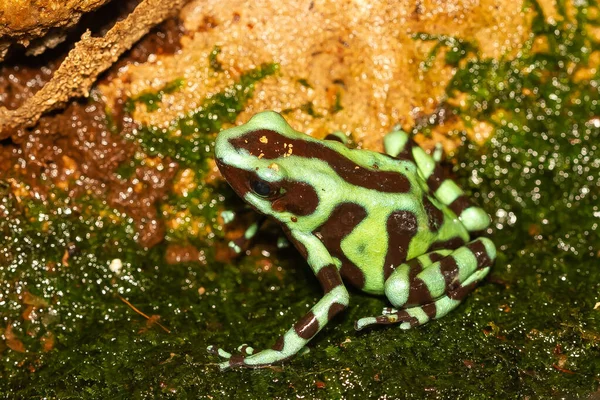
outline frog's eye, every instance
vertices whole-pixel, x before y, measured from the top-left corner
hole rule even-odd
[[[272,194],[273,189],[271,185],[269,183],[262,180],[254,180],[250,182],[250,186],[253,192],[262,197],[266,197]]]

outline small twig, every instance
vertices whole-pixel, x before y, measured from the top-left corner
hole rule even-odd
[[[138,309],[126,299],[119,295],[118,297],[126,304],[137,313],[142,316],[149,320],[153,319]],[[165,332],[170,333],[171,331],[156,320],[152,321],[154,322],[162,328]]]

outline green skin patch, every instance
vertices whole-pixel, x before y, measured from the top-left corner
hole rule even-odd
[[[246,346],[240,346],[240,354],[234,355],[211,346],[209,350],[226,359],[220,368],[264,366],[287,359],[299,351],[337,314],[349,305],[349,295],[341,278],[368,293],[386,296],[395,308],[385,308],[380,316],[363,318],[356,322],[356,330],[377,324],[398,324],[403,329],[409,329],[445,315],[457,306],[488,273],[496,254],[494,245],[489,239],[469,237],[486,228],[491,221],[482,209],[473,206],[454,181],[445,179],[437,163],[401,131],[392,132],[385,137],[386,154],[365,150],[350,150],[335,137],[330,140],[318,140],[293,130],[279,114],[270,111],[257,114],[246,124],[223,131],[218,135],[215,146],[216,160],[222,174],[238,195],[259,212],[280,222],[290,240],[305,258],[324,289],[324,297],[268,350],[257,352]],[[245,234],[247,240],[257,232],[254,227]]]

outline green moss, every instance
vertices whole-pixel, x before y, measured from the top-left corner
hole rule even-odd
[[[480,289],[474,299],[497,307],[498,311],[487,313],[491,328],[489,338],[481,345],[495,350],[512,371],[522,384],[514,394],[520,396],[553,396],[582,397],[597,390],[597,377],[600,372],[600,313],[594,309],[600,285],[599,189],[600,185],[600,130],[597,118],[600,95],[596,89],[600,83],[600,75],[596,72],[589,78],[577,78],[579,72],[587,68],[590,53],[599,50],[600,46],[586,33],[587,4],[580,4],[572,17],[566,15],[564,3],[558,2],[560,15],[557,22],[548,23],[537,3],[531,2],[537,13],[533,21],[535,37],[548,43],[548,51],[532,51],[533,37],[526,45],[518,58],[507,60],[473,59],[460,68],[447,89],[449,97],[466,93],[464,107],[452,109],[468,126],[482,120],[494,126],[493,138],[482,148],[469,143],[457,157],[461,162],[455,170],[463,187],[467,187],[496,219],[493,238],[501,252],[490,279],[494,284]],[[492,381],[500,387],[503,379],[495,376]]]
[[[341,93],[342,92],[338,91],[336,93],[335,101],[333,105],[330,110],[331,114],[334,114],[344,109],[341,103]]]
[[[188,115],[175,121],[168,129],[160,129],[152,127],[144,127],[136,133],[137,140],[146,154],[175,160],[183,167],[192,169],[194,174],[191,185],[194,189],[185,195],[172,195],[161,205],[163,216],[168,220],[178,218],[178,215],[185,215],[184,219],[174,227],[170,226],[167,233],[167,240],[178,243],[191,243],[202,248],[207,246],[212,250],[213,239],[220,236],[222,232],[218,219],[218,213],[227,196],[221,194],[224,185],[217,187],[205,184],[207,161],[213,157],[215,136],[224,124],[232,124],[247,102],[253,95],[255,84],[266,77],[275,74],[278,69],[278,64],[264,64],[259,67],[242,74],[237,83],[204,101],[202,105]],[[229,193],[226,188],[225,193]]]
[[[551,43],[547,53],[532,52],[530,41],[518,58],[495,61],[473,56],[458,62],[456,75],[448,87],[448,97],[465,94],[465,107],[444,106],[469,126],[483,121],[493,125],[493,137],[483,148],[467,142],[459,154],[454,176],[473,198],[495,217],[492,236],[499,248],[498,260],[489,280],[476,289],[457,310],[440,320],[406,332],[391,328],[355,333],[354,320],[379,313],[385,301],[353,291],[351,308],[326,327],[311,344],[311,351],[273,368],[220,373],[205,348],[210,344],[232,349],[246,342],[258,349],[272,346],[274,339],[296,321],[321,295],[321,288],[297,252],[275,250],[277,231],[268,227],[260,233],[254,253],[233,263],[222,263],[209,256],[206,263],[165,264],[165,243],[147,251],[136,247],[131,220],[95,199],[48,202],[17,200],[8,195],[8,185],[1,183],[0,254],[0,313],[5,336],[7,324],[29,352],[20,353],[0,345],[0,396],[8,398],[258,398],[442,398],[586,398],[597,391],[600,372],[600,310],[594,310],[600,290],[599,188],[600,184],[598,101],[599,73],[583,80],[574,79],[598,45],[585,34],[589,4],[580,4],[572,18],[564,16],[551,24],[539,14],[533,19],[535,34]],[[150,154],[172,158],[196,171],[201,182],[214,133],[224,124],[234,121],[261,73],[256,71],[163,132],[147,128],[137,133],[142,148]],[[204,207],[231,195],[224,186],[188,195]],[[49,305],[35,309],[39,319],[23,320],[25,290],[42,299]],[[119,296],[149,316],[157,315],[170,334],[134,311]],[[194,203],[173,196],[162,203],[188,210]],[[52,350],[44,353],[41,338],[50,331],[57,340]],[[124,261],[120,275],[107,267],[114,257]],[[76,243],[67,268],[61,261],[72,243]],[[173,242],[190,240],[173,232]],[[179,129],[188,142],[171,134]]]
[[[43,353],[43,338],[49,335],[55,336],[58,347],[78,345],[77,338],[90,326],[86,319],[97,319],[102,315],[108,318],[117,318],[118,313],[107,304],[102,304],[98,299],[111,303],[118,289],[123,294],[140,282],[130,279],[132,266],[124,268],[118,277],[109,271],[108,264],[112,258],[119,257],[126,263],[134,261],[137,247],[133,239],[134,231],[131,220],[126,216],[108,208],[102,203],[90,198],[78,198],[76,205],[74,200],[55,198],[51,207],[45,202],[23,199],[17,200],[8,194],[8,190],[2,190],[0,210],[11,210],[0,222],[0,237],[3,244],[0,254],[0,280],[3,284],[0,293],[0,314],[3,318],[2,328],[12,327],[13,334],[23,343],[28,353],[4,352],[3,376],[14,376],[19,373],[20,369],[6,371],[6,367],[12,363],[24,362],[24,368],[35,367],[47,354]],[[28,305],[38,305],[29,313],[30,317],[24,318]]]
[[[470,54],[476,53],[477,49],[476,45],[458,38],[442,35],[434,35],[426,33],[418,33],[413,35],[413,39],[423,41],[434,41],[435,44],[429,53],[426,59],[421,63],[420,68],[426,71],[432,67],[437,55],[441,49],[445,48],[446,50],[444,57],[444,60],[447,65],[458,67],[460,61],[462,60]]]
[[[297,82],[303,86],[307,88],[313,89],[312,88],[312,87],[308,81],[307,79],[301,78],[302,79],[297,79]]]
[[[128,99],[125,103],[125,111],[129,113],[135,112],[136,103],[140,103],[145,104],[147,111],[151,112],[159,110],[159,104],[162,100],[163,95],[173,93],[179,90],[183,87],[184,81],[183,79],[176,79],[170,82],[169,82],[157,91],[147,91]]]
[[[219,46],[215,46],[209,55],[209,65],[211,69],[215,72],[222,72],[223,70],[222,65],[219,61],[217,57],[221,53],[221,49]]]
[[[234,123],[237,116],[243,109],[247,101],[253,96],[255,83],[273,74],[278,70],[278,64],[264,64],[259,67],[242,74],[238,82],[221,92],[204,101],[201,106],[184,117],[177,120],[167,129],[162,129],[146,126],[139,130],[136,135],[142,147],[147,154],[170,158],[177,161],[183,165],[196,168],[204,168],[206,159],[212,157],[215,135],[224,124]]]
[[[45,203],[38,201],[17,201],[5,191],[2,197],[2,211],[11,210],[0,222],[0,234],[5,244],[0,255],[3,267],[0,271],[3,326],[12,325],[12,333],[28,352],[22,353],[3,348],[1,396],[12,398],[50,397],[99,398],[165,396],[196,396],[200,393],[215,393],[223,383],[228,391],[237,386],[239,380],[233,374],[222,378],[205,349],[208,343],[222,344],[222,327],[249,318],[245,310],[252,310],[250,320],[270,330],[279,330],[279,322],[271,318],[272,311],[287,317],[285,323],[292,323],[295,313],[305,309],[305,300],[315,296],[311,289],[302,283],[313,279],[304,268],[282,273],[280,262],[272,267],[280,273],[266,273],[256,263],[272,262],[266,257],[246,257],[237,265],[225,265],[212,259],[209,264],[187,263],[169,266],[164,263],[164,244],[145,252],[135,244],[131,221],[94,199],[77,199],[77,206],[82,211],[74,211],[70,200]],[[36,307],[31,322],[21,316],[27,305],[22,295],[26,291],[43,300],[47,305]],[[288,304],[265,306],[265,298],[273,302],[288,289],[303,294]],[[238,333],[255,340],[260,337],[252,325],[238,326]],[[169,333],[136,312],[121,298],[165,326]],[[124,265],[118,274],[108,266],[117,257]],[[53,336],[55,344],[44,352],[43,338]],[[271,387],[273,383],[265,380],[262,387]],[[65,263],[65,251],[72,252]],[[230,292],[227,299],[221,295]]]
[[[312,101],[310,101],[300,106],[300,110],[314,118],[320,118],[323,116],[315,110],[314,105]]]

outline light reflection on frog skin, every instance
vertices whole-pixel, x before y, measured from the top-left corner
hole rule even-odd
[[[462,191],[452,180],[444,178],[441,167],[403,132],[393,132],[387,135],[384,142],[387,154],[347,148],[336,135],[327,140],[318,140],[293,130],[279,114],[268,111],[257,114],[246,124],[223,131],[217,137],[215,149],[217,164],[222,174],[237,194],[259,212],[280,222],[289,239],[306,259],[322,286],[325,295],[294,326],[278,339],[272,349],[257,352],[243,344],[236,355],[210,345],[209,350],[226,359],[220,368],[264,366],[287,359],[299,351],[337,314],[349,305],[349,295],[342,279],[368,293],[386,296],[395,308],[385,308],[380,316],[362,318],[354,324],[357,330],[377,324],[399,324],[401,329],[409,329],[445,315],[457,306],[488,273],[496,254],[494,245],[488,238],[476,236],[490,224],[489,216],[481,209],[472,205]]]

